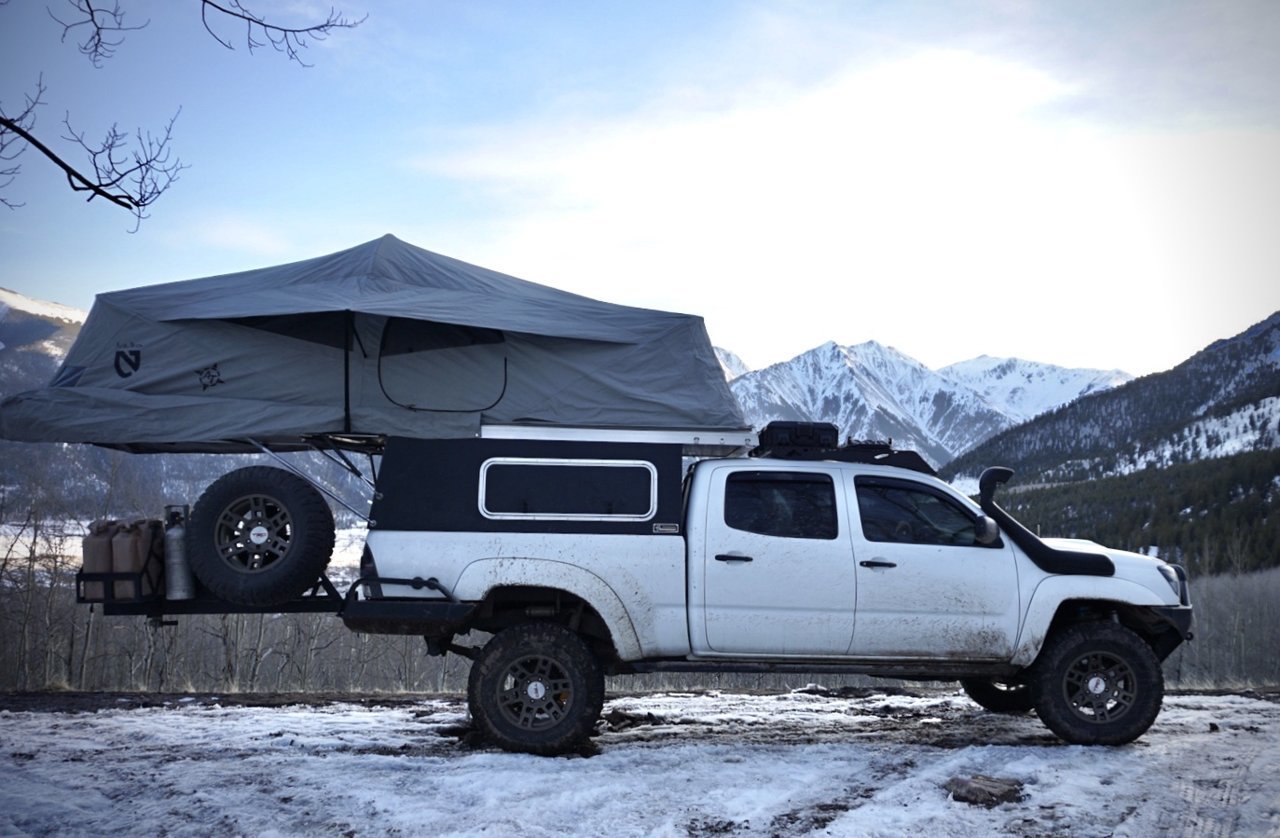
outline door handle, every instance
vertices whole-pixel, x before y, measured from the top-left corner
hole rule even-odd
[[[877,560],[867,560],[859,562],[860,566],[868,568],[892,568],[897,566],[896,563],[892,562]]]
[[[754,559],[750,556],[732,554],[718,554],[714,556],[716,561],[725,562],[750,562]]]

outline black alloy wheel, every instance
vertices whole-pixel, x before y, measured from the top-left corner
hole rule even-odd
[[[335,527],[331,510],[317,490],[296,475],[274,467],[250,467],[231,472],[213,483],[201,496],[192,514],[187,531],[188,556],[194,573],[208,590],[228,602],[250,605],[280,604],[299,595],[315,584],[329,562],[334,545]]]
[[[1096,622],[1069,626],[1050,639],[1035,664],[1032,684],[1036,711],[1046,725],[1063,739],[1074,744],[1125,744],[1141,736],[1153,723],[1161,708],[1164,690],[1163,677],[1158,659],[1148,644],[1135,632],[1117,623]]]
[[[484,737],[505,750],[547,755],[564,753],[582,747],[594,729],[603,705],[603,674],[594,654],[580,636],[565,627],[549,623],[528,623],[501,630],[484,648],[473,666],[469,678],[469,706],[474,720]]]

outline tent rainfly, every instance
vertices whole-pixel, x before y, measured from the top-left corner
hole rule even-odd
[[[233,274],[99,294],[77,340],[49,387],[16,395],[0,403],[0,437],[10,440],[90,443],[136,451],[244,451],[248,440],[279,450],[302,447],[302,438],[316,436],[455,438],[479,435],[485,424],[738,432],[747,426],[714,356],[701,317],[610,304],[545,287],[424,250],[388,236],[331,255]]]

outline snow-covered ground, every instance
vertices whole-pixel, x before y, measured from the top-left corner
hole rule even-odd
[[[604,728],[590,754],[557,759],[510,754],[469,743],[465,704],[460,698],[383,698],[258,706],[242,697],[0,696],[0,835],[673,835],[1280,835],[1280,705],[1273,696],[1171,695],[1154,727],[1134,745],[1118,748],[1067,746],[1052,738],[1034,717],[986,714],[954,691],[912,693],[810,690],[781,694],[680,693],[617,697],[606,703]],[[978,774],[1017,782],[1023,800],[989,808],[957,801],[943,788],[949,779]]]

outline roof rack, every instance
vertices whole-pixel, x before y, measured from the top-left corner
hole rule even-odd
[[[839,445],[839,429],[832,423],[773,421],[759,432],[759,444],[749,452],[749,456],[802,460],[825,460],[884,465],[908,469],[936,477],[936,470],[915,451],[892,449],[892,440],[847,440],[844,445]]]

